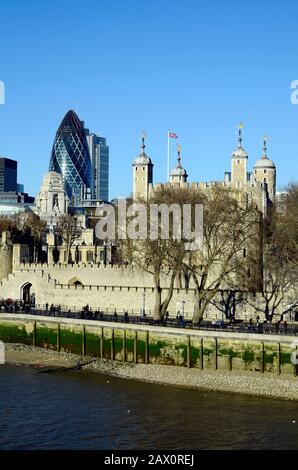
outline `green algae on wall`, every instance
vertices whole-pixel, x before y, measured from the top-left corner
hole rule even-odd
[[[52,325],[49,326],[45,324],[36,323],[36,346],[41,347],[52,349],[56,349],[57,347],[57,327],[56,325],[50,326]]]
[[[20,322],[0,322],[0,339],[5,342],[26,344],[29,345],[33,343],[33,327],[28,329],[28,326],[23,324]]]
[[[82,354],[82,327],[76,325],[76,326],[71,325],[71,326],[61,324],[60,331],[60,350],[62,351],[69,352],[75,354]]]
[[[291,344],[283,339],[261,341],[254,337],[250,340],[234,337],[204,337],[192,336],[187,330],[182,336],[172,332],[164,333],[152,329],[145,331],[130,330],[128,326],[123,328],[114,326],[116,328],[93,325],[88,325],[73,323],[54,322],[37,320],[23,321],[17,319],[10,321],[6,320],[0,320],[0,341],[27,344],[79,354],[83,354],[93,357],[100,357],[128,362],[160,364],[165,364],[211,370],[237,370],[276,374],[296,374],[296,370],[291,361]]]

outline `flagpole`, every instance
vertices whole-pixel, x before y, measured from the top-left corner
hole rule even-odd
[[[167,181],[169,181],[169,173],[170,169],[169,171],[170,161],[170,145],[169,130],[168,132],[168,136],[167,153]]]

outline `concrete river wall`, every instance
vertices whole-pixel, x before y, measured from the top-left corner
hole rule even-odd
[[[294,375],[298,375],[298,366],[292,363],[292,356],[297,350],[297,345],[293,342],[295,338],[283,335],[269,335],[197,330],[189,330],[165,327],[140,325],[61,318],[56,318],[19,314],[6,314],[0,314],[0,340],[5,342],[26,344],[55,350],[125,362],[167,364],[201,369],[235,371],[252,371],[263,373]]]

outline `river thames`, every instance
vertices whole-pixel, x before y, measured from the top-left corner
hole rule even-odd
[[[18,450],[31,449],[271,449],[298,449],[298,402],[294,402],[244,396],[240,395],[193,390],[139,382],[80,371],[43,373],[38,369],[32,367],[5,365],[0,367],[0,430],[0,449]]]

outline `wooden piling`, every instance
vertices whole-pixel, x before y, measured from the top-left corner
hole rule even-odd
[[[218,366],[218,341],[216,337],[214,340],[214,369],[217,370]]]
[[[137,364],[137,331],[135,331],[134,334],[134,363]]]
[[[114,359],[114,329],[112,329],[111,338],[111,357],[110,355],[112,362]]]
[[[101,327],[100,345],[100,356],[102,360],[103,358],[104,352],[103,348],[104,344],[103,346],[104,340],[104,329],[105,328]]]
[[[187,367],[190,368],[191,368],[191,339],[189,335],[187,338]]]
[[[33,347],[37,346],[36,345],[36,321],[34,321],[33,324],[33,328],[32,343]]]
[[[204,349],[203,338],[201,338],[200,343],[200,367],[202,371],[204,368]]]
[[[145,342],[145,364],[148,364],[149,362],[149,331],[146,331]]]
[[[84,356],[85,356],[85,351],[86,347],[85,340],[85,324],[82,329],[81,348],[81,355]]]
[[[57,328],[57,351],[60,352],[60,323],[58,323]]]
[[[122,356],[123,362],[126,362],[126,331],[124,328],[123,333],[123,351]]]

